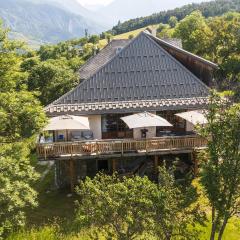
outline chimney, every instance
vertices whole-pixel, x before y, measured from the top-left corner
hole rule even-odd
[[[152,36],[156,37],[157,33],[157,29],[154,27],[147,27],[146,30],[150,32]]]
[[[157,36],[157,29],[156,28],[152,28],[151,34],[155,37]]]
[[[98,50],[97,46],[94,46],[92,50],[93,52],[93,56],[97,55],[98,51]]]

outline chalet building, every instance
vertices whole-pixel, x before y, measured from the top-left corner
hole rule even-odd
[[[89,126],[84,129],[73,129],[67,125],[57,128],[52,127],[44,141],[38,144],[37,151],[40,160],[55,159],[57,181],[58,185],[71,184],[72,188],[75,182],[88,176],[93,176],[99,171],[110,173],[117,171],[121,174],[127,175],[136,174],[146,174],[153,177],[157,167],[164,160],[169,162],[177,160],[182,162],[179,166],[179,175],[183,174],[188,170],[197,170],[197,164],[194,160],[194,154],[197,149],[205,147],[206,141],[194,133],[193,121],[187,121],[175,114],[206,108],[209,92],[217,65],[182,49],[179,45],[157,38],[147,31],[143,31],[133,40],[113,40],[95,56],[90,59],[79,71],[81,82],[76,88],[61,97],[46,107],[46,114],[53,119],[74,119],[70,117],[85,117],[88,121]],[[161,117],[169,122],[173,126],[152,126],[141,128],[130,128],[121,118],[134,114],[147,112]]]

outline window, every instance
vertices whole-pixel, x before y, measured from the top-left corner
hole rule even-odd
[[[127,130],[128,128],[126,124],[119,118],[126,116],[125,114],[110,114],[102,116],[102,131],[104,132],[121,131]]]
[[[132,138],[133,134],[133,131],[130,129],[128,127],[120,118],[128,115],[130,114],[108,114],[102,116],[102,127],[103,139],[105,139]]]

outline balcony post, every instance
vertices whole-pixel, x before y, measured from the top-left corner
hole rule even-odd
[[[46,152],[46,148],[47,147],[43,146],[44,152],[44,159],[47,160]]]
[[[96,151],[95,149],[97,156],[100,152],[100,150],[98,142],[96,140]],[[92,151],[91,150],[91,152],[92,152]]]
[[[124,153],[124,141],[122,139],[121,144],[121,154],[123,157]]]
[[[69,168],[70,172],[70,182],[71,192],[73,193],[75,189],[74,190],[75,182],[75,178],[74,174],[75,176],[74,171],[74,161],[71,157],[70,162],[70,170]]]
[[[146,154],[148,154],[148,140],[146,138],[145,142],[145,146]]]
[[[115,173],[117,170],[116,165],[117,167],[117,161],[118,160],[114,159],[112,161],[112,173]]]
[[[198,175],[199,171],[198,164],[197,154],[194,150],[191,154],[191,156],[194,166],[194,177],[196,178]]]
[[[154,158],[154,170],[156,174],[158,173],[159,161],[159,156],[155,155]]]

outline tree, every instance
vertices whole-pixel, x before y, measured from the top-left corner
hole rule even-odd
[[[233,91],[234,95],[233,99],[237,102],[239,102],[240,98],[240,55],[235,54],[237,55],[231,55],[221,64],[220,65],[216,75],[217,80],[215,82],[218,89],[222,91]]]
[[[40,48],[36,53],[39,58],[41,61],[45,61],[50,59],[54,59],[57,60],[63,58],[66,60],[70,60],[73,58],[75,58],[80,57],[79,50],[79,48],[78,47],[83,45],[86,44],[88,40],[84,38],[80,38],[82,39],[68,41],[64,42],[61,42],[55,45],[44,45],[40,47]]]
[[[164,24],[160,23],[158,26],[157,31],[157,33],[161,33],[163,30],[168,29],[169,29],[169,25],[168,24]]]
[[[234,91],[235,95],[235,100],[239,102],[240,96],[240,74],[240,36],[239,32],[240,24],[240,13],[228,13],[220,17],[213,18],[208,20],[208,24],[213,34],[211,39],[209,51],[208,52],[209,58],[219,64],[219,70],[217,71],[216,78],[217,79],[215,82],[218,90],[222,91],[226,90],[230,90]]]
[[[189,226],[203,219],[195,202],[197,196],[195,191],[192,187],[186,188],[183,192],[183,188],[177,185],[172,174],[164,166],[160,170],[160,184],[153,183],[146,177],[142,178],[137,176],[130,178],[126,178],[120,179],[117,175],[109,176],[101,174],[97,175],[94,179],[87,178],[85,182],[83,180],[77,189],[77,193],[79,197],[76,220],[79,225],[85,227],[95,227],[97,232],[105,232],[108,238],[124,239],[129,240],[144,237],[146,233],[150,236],[154,236],[159,239],[164,240],[174,239],[181,236],[181,239],[194,239],[196,234],[192,231],[190,231]]]
[[[147,27],[150,25],[153,25],[161,23],[166,24],[171,16],[176,16],[178,20],[182,20],[184,18],[188,15],[195,11],[201,11],[203,16],[207,18],[210,17],[219,16],[229,11],[238,11],[240,5],[239,0],[221,0],[218,1],[203,2],[199,4],[194,3],[192,4],[185,5],[180,8],[176,8],[172,10],[158,12],[146,17],[140,17],[126,21],[118,25],[114,26],[111,30],[112,34],[116,35]]]
[[[0,26],[0,116],[0,238],[3,237],[13,229],[24,225],[25,221],[25,212],[27,207],[32,207],[36,206],[36,193],[32,187],[32,183],[36,180],[37,176],[33,168],[30,164],[29,155],[36,138],[37,133],[45,126],[46,118],[43,109],[36,97],[36,94],[26,90],[27,86],[27,73],[20,67],[24,58],[28,55],[24,48],[23,44],[15,41],[9,40],[7,36],[7,31]],[[27,66],[34,65],[34,61]]]
[[[209,48],[209,56],[211,60],[218,63],[219,64],[221,64],[227,61],[229,57],[235,56],[240,54],[240,38],[239,34],[240,22],[240,14],[238,13],[234,13],[228,12],[230,13],[227,13],[222,16],[208,19],[207,23],[210,29],[211,29],[212,35]]]
[[[7,36],[7,30],[3,29],[2,25],[0,24],[0,62],[0,137],[0,142],[8,142],[19,141],[30,137],[39,132],[45,123],[45,115],[41,106],[34,93],[26,92],[27,77],[27,73],[23,71],[20,67],[24,58],[24,55],[19,53],[20,49],[24,49],[24,44],[14,41],[10,41]]]
[[[198,239],[197,231],[189,228],[189,226],[193,226],[197,223],[204,224],[205,217],[204,213],[200,211],[199,205],[197,203],[198,196],[195,188],[190,184],[186,186],[183,186],[176,183],[174,177],[173,169],[168,169],[164,166],[159,168],[159,182],[158,191],[150,193],[149,197],[154,206],[152,210],[153,214],[153,221],[155,224],[155,231],[156,235],[159,240],[184,239]]]
[[[173,28],[176,27],[177,23],[178,23],[178,19],[174,16],[171,16],[169,19],[168,23],[172,29]]]
[[[24,47],[22,43],[17,41],[9,41],[8,36],[8,30],[3,28],[3,24],[1,20],[0,21],[0,88],[1,92],[4,92],[22,88],[27,78],[27,77],[26,73],[22,72],[20,68],[20,64],[22,60],[22,56],[21,54],[17,54],[17,51],[23,50],[23,46]]]
[[[108,33],[105,34],[105,39],[106,39],[108,43],[110,43],[112,38],[113,38],[112,34]]]
[[[27,91],[23,91],[17,92],[16,91],[12,92],[0,93],[0,142],[8,142],[23,141],[24,139],[31,138],[41,131],[44,126],[46,122],[46,117],[42,107],[34,94]]]
[[[202,164],[201,181],[210,203],[212,214],[212,226],[210,239],[213,240],[216,238],[216,233],[218,233],[218,240],[221,240],[226,226],[230,218],[240,213],[240,132],[240,104],[232,104],[222,98],[219,94],[213,93],[211,97],[207,115],[208,124],[199,132],[208,139],[208,148],[202,155]]]
[[[42,104],[45,105],[50,103],[58,98],[70,90],[77,85],[78,81],[77,77],[74,73],[66,63],[64,59],[57,60],[48,60],[40,63],[31,68],[28,79],[28,91],[39,91],[39,98]]]
[[[157,29],[157,37],[162,38],[172,38],[174,31],[174,29],[173,28],[169,28],[171,27],[167,24],[159,24],[158,28]]]
[[[89,38],[88,42],[94,44],[95,44],[99,43],[100,37],[97,35],[91,35]]]
[[[33,190],[32,185],[38,177],[38,175],[30,164],[28,154],[29,156],[29,146],[25,143],[15,143],[13,144],[8,144],[0,145],[0,238],[4,237],[14,229],[16,229],[19,227],[23,227],[25,223],[25,210],[30,207],[34,207],[37,206],[37,194],[35,190]]]
[[[152,203],[148,200],[149,193],[157,191],[157,185],[153,183],[145,177],[145,178],[136,177],[132,178],[125,178],[121,180],[117,175],[109,176],[99,174],[92,180],[88,177],[85,182],[81,182],[79,187],[77,189],[77,194],[79,195],[80,199],[77,212],[77,220],[80,225],[87,226],[93,226],[97,228],[97,231],[105,231],[109,237],[117,237],[117,239],[128,240],[135,239],[137,235],[142,235],[146,230],[151,231],[151,222],[149,209]]]
[[[128,40],[129,38],[130,40],[134,38],[134,36],[135,35],[131,34],[128,36]]]
[[[208,26],[205,19],[199,11],[195,11],[186,17],[178,23],[175,29],[174,36],[181,39],[183,44],[183,48],[189,51],[198,55],[204,56],[205,53],[208,52],[209,48],[210,39],[212,35],[211,29]]]

